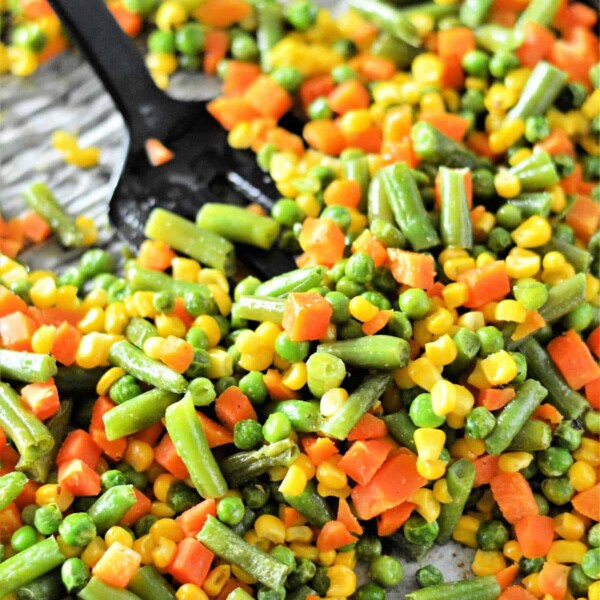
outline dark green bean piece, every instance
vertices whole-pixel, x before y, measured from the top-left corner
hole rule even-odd
[[[0,349],[0,379],[9,379],[28,383],[39,382],[44,382],[57,374],[57,366],[56,359],[50,355],[38,354],[34,353]]]
[[[428,587],[417,590],[406,595],[405,600],[495,600],[501,595],[501,588],[498,582],[494,576],[490,575],[488,576],[478,577],[468,580],[452,582]]]
[[[118,524],[119,521],[132,506],[136,504],[137,500],[133,485],[118,485],[110,488],[100,496],[88,510],[87,513],[94,523],[99,535],[103,535],[111,527]]]
[[[22,491],[28,480],[24,474],[19,472],[10,472],[0,477],[0,511],[7,507]]]
[[[257,21],[257,26],[256,39],[260,55],[261,69],[265,72],[270,72],[272,68],[269,57],[270,50],[282,39],[284,35],[283,16],[281,6],[276,3],[263,0],[259,0],[255,5],[255,10]]]
[[[387,32],[382,32],[373,43],[370,50],[372,54],[379,57],[388,59],[394,62],[398,70],[402,70],[408,67],[418,53],[417,49],[402,41]]]
[[[547,390],[537,381],[530,379],[518,386],[515,398],[505,406],[497,417],[495,427],[491,434],[485,438],[485,446],[488,454],[497,456],[504,452],[522,428],[534,411],[548,394]]]
[[[510,168],[510,173],[517,176],[521,185],[522,191],[535,191],[544,189],[553,186],[559,182],[559,178],[554,164],[549,154],[542,151],[535,153],[530,157]]]
[[[380,219],[391,224],[395,223],[394,214],[387,197],[383,180],[380,171],[370,181],[368,193],[368,220],[371,225],[375,219]]]
[[[129,583],[128,588],[144,600],[176,600],[175,592],[172,587],[160,573],[151,565],[145,565],[140,568],[132,577]]]
[[[493,0],[465,0],[461,6],[459,14],[460,21],[469,28],[474,29],[479,26],[485,21],[493,3]]]
[[[92,577],[86,586],[82,590],[78,592],[78,599],[83,600],[142,600],[139,596],[130,591],[105,584],[100,578]]]
[[[17,596],[18,600],[63,600],[68,595],[62,582],[61,573],[60,569],[54,569],[28,583],[17,590]]]
[[[228,275],[234,274],[235,266],[234,248],[230,241],[221,236],[198,227],[192,222],[169,211],[157,208],[152,211],[146,222],[144,231],[146,236],[152,239],[161,240],[174,249],[195,259],[203,264],[222,270]]]
[[[394,7],[380,0],[350,0],[349,5],[378,27],[391,34],[400,40],[414,47],[419,47],[421,43],[417,30],[407,17],[402,14]]]
[[[407,341],[397,337],[385,335],[373,335],[354,339],[324,343],[317,346],[317,352],[324,352],[340,358],[348,366],[386,370],[391,370],[404,367],[408,364],[410,349]]]
[[[402,409],[384,417],[383,418],[389,432],[402,446],[409,448],[412,452],[417,452],[416,446],[414,440],[414,433],[417,428],[414,424],[405,410]]]
[[[148,338],[158,336],[158,332],[155,326],[146,319],[138,317],[133,317],[128,322],[124,332],[127,339],[138,348],[142,349],[145,342]]]
[[[304,490],[299,494],[294,496],[284,495],[286,503],[300,512],[312,524],[318,527],[322,527],[329,521],[333,520],[334,518],[326,499],[319,495],[314,480],[310,480]]]
[[[286,596],[286,600],[305,600],[310,595],[316,595],[316,591],[307,585],[302,585],[294,590],[287,593]],[[250,600],[249,598],[244,600]]]
[[[491,53],[501,50],[511,51],[517,49],[522,44],[524,37],[522,32],[518,31],[495,24],[490,23],[479,26],[474,32],[477,45]]]
[[[246,319],[254,321],[270,321],[278,324],[282,323],[285,300],[276,298],[244,295],[240,297],[238,301],[232,306],[232,315],[236,318]]]
[[[585,291],[586,283],[585,274],[580,273],[570,278],[562,281],[550,288],[548,295],[548,299],[539,311],[541,315],[547,323],[553,323],[569,313],[583,302],[585,301]]]
[[[509,452],[536,452],[544,450],[550,447],[552,439],[552,428],[546,423],[536,419],[528,419],[512,441],[508,448]]]
[[[56,374],[54,380],[61,397],[77,397],[96,394],[96,387],[98,382],[107,369],[107,367],[98,367],[90,369],[85,369],[76,365],[69,366],[59,366]]]
[[[522,28],[527,22],[534,22],[544,26],[545,27],[550,27],[556,15],[561,3],[560,0],[531,0],[525,9],[520,15],[515,26],[518,29]]]
[[[455,247],[467,249],[472,248],[473,240],[472,223],[467,198],[465,182],[465,175],[468,171],[451,170],[445,167],[439,167],[440,181],[441,208],[440,221],[440,230],[443,243],[447,247]]]
[[[412,126],[411,137],[413,142],[415,153],[421,158],[437,165],[444,165],[451,168],[468,168],[472,170],[476,169],[479,163],[476,155],[462,144],[450,138],[428,123],[421,121]]]
[[[552,200],[551,194],[547,192],[538,192],[536,193],[522,194],[514,198],[506,200],[508,204],[515,206],[520,209],[523,217],[529,217],[535,215],[547,217],[550,213]]]
[[[316,266],[296,270],[277,276],[259,285],[254,293],[256,296],[277,297],[284,297],[293,292],[305,292],[322,284],[326,269],[321,266]]]
[[[175,297],[182,297],[188,292],[196,293],[206,298],[211,298],[211,293],[209,289],[206,285],[197,283],[175,280],[167,274],[157,271],[148,269],[144,269],[135,263],[128,263],[125,268],[126,276],[132,291],[136,291],[141,290],[172,293]]]
[[[472,462],[462,457],[448,468],[446,475],[447,486],[451,499],[449,503],[442,504],[441,511],[438,518],[439,532],[435,542],[440,544],[444,544],[450,541],[453,532],[457,525],[474,484],[475,476],[475,468]]]

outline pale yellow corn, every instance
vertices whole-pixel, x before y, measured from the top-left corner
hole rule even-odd
[[[320,400],[320,411],[323,416],[330,417],[337,413],[337,411],[341,408],[348,398],[348,392],[343,388],[332,388],[324,393]]]

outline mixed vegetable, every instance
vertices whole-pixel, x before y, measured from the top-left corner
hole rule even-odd
[[[178,67],[219,73],[224,94],[209,104],[209,112],[228,130],[231,147],[256,152],[257,166],[271,176],[282,196],[271,211],[206,203],[194,223],[158,208],[146,222],[146,239],[137,255],[121,260],[99,248],[86,250],[78,264],[59,273],[30,270],[15,259],[25,240],[38,243],[53,232],[65,247],[94,243],[93,223],[69,218],[45,184],[34,184],[23,194],[32,211],[0,223],[0,545],[0,589],[6,598],[164,600],[265,600],[335,598],[381,600],[405,577],[400,556],[420,564],[409,600],[548,600],[600,598],[600,232],[600,70],[595,10],[559,0],[449,0],[427,4],[350,0],[351,10],[336,20],[309,0],[296,0],[285,6],[270,0],[124,0],[109,7],[131,35],[150,28],[148,66],[161,86]],[[21,75],[65,45],[57,22],[43,0],[23,0],[10,4],[11,46],[0,50],[0,67]],[[235,243],[281,248],[295,255],[298,269],[264,282],[236,268]],[[471,579],[448,583],[426,557],[433,546],[452,540],[474,549]],[[289,131],[277,122],[291,109],[307,118],[302,132]],[[148,146],[150,163],[158,166],[173,156],[157,139]],[[367,563],[369,581],[357,581],[357,564]]]

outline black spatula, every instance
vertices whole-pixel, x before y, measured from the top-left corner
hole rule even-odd
[[[122,31],[106,7],[105,0],[50,0],[50,3],[104,85],[123,117],[129,133],[126,160],[110,201],[109,218],[121,239],[130,246],[139,246],[144,239],[143,228],[148,215],[153,208],[161,207],[193,220],[204,202],[221,202],[240,205],[255,202],[269,210],[279,195],[272,181],[259,170],[252,152],[233,150],[227,144],[227,134],[206,110],[206,101],[178,101],[161,92],[154,84],[135,45]],[[249,246],[237,245],[237,256],[256,273],[268,278],[294,268],[294,261],[276,248],[266,251]],[[144,144],[150,138],[157,138],[174,152],[174,159],[158,167],[150,166]]]

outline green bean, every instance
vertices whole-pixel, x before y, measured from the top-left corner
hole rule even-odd
[[[279,223],[270,217],[257,214],[238,206],[216,203],[205,203],[197,214],[196,223],[200,228],[218,235],[232,242],[247,244],[268,250],[276,240],[280,229]]]
[[[554,66],[544,61],[540,61],[535,67],[528,79],[522,91],[517,104],[508,112],[507,119],[526,119],[527,117],[544,114],[550,106],[552,106],[557,97],[567,80],[567,74]],[[542,0],[542,2],[547,4],[547,0]]]
[[[474,29],[479,26],[485,21],[493,3],[493,0],[465,0],[461,6],[459,16],[461,22],[469,28]]]
[[[96,577],[92,577],[88,583],[83,589],[79,591],[77,596],[81,600],[142,600],[139,596],[130,591],[112,586],[105,583]]]
[[[67,559],[61,551],[55,538],[49,537],[20,552],[0,563],[0,581],[2,585],[2,593],[6,595],[19,589],[39,577],[61,565]]]
[[[30,207],[47,222],[53,232],[58,238],[61,244],[66,247],[80,247],[84,246],[84,234],[77,226],[74,221],[64,210],[58,202],[52,192],[45,183],[33,183],[23,194],[23,198]]]
[[[452,337],[457,349],[457,355],[454,361],[444,368],[444,374],[455,379],[462,373],[472,364],[480,349],[481,345],[479,337],[473,332],[466,328],[460,328]]]
[[[101,377],[106,371],[108,367],[98,367],[90,369],[85,369],[75,364],[70,366],[59,366],[54,377],[55,384],[61,397],[78,397],[88,395],[96,394],[96,386]]]
[[[33,415],[29,408],[25,406],[18,394],[6,383],[0,381],[0,427],[13,442],[21,455],[21,461],[26,464],[32,462],[52,449],[54,441],[47,427]]]
[[[273,557],[247,542],[233,532],[226,526],[212,516],[208,517],[197,537],[204,545],[216,555],[228,563],[235,565],[253,577],[268,588],[275,589],[283,585],[288,573],[288,567]]]
[[[550,213],[552,200],[552,195],[548,192],[538,192],[536,193],[522,194],[514,198],[506,200],[508,204],[515,206],[520,210],[523,217],[529,217],[536,215],[547,217]]]
[[[0,511],[7,507],[22,491],[28,480],[24,474],[19,472],[10,472],[0,477]]]
[[[408,414],[404,409],[402,409],[382,418],[383,419],[387,427],[390,434],[403,446],[416,453],[417,451],[414,439],[414,433],[417,428],[413,423]]]
[[[18,589],[17,594],[18,600],[64,600],[67,594],[61,578],[61,571],[57,568],[37,578]]]
[[[556,407],[565,418],[575,419],[580,417],[589,409],[590,405],[584,397],[569,386],[559,372],[545,349],[532,337],[528,337],[519,345],[519,350],[526,357],[529,374],[539,380],[547,391],[549,403]]]
[[[310,595],[317,595],[315,591],[307,585],[302,585],[286,594],[286,600],[305,600]],[[248,599],[243,600],[250,600],[250,598],[246,598]]]
[[[395,222],[394,214],[388,200],[383,180],[379,170],[370,181],[368,193],[368,216],[369,224],[372,224],[377,218],[387,223],[394,224]]]
[[[421,121],[412,126],[411,136],[415,152],[421,159],[431,162],[438,166],[443,165],[452,168],[463,168],[476,169],[479,164],[478,158],[468,149],[462,144],[450,138],[428,123]]]
[[[560,252],[575,269],[579,273],[584,273],[588,272],[592,261],[592,255],[588,251],[562,240],[553,237],[549,242],[540,248],[536,248],[535,251],[543,256],[549,252],[554,251]]]
[[[407,68],[418,53],[417,49],[402,41],[387,32],[382,32],[373,43],[370,50],[373,55],[391,60],[395,63],[397,69],[402,70]]]
[[[110,349],[109,354],[109,362],[114,365],[122,368],[136,378],[158,388],[177,393],[184,393],[187,389],[188,384],[183,376],[164,364],[156,360],[150,358],[128,341],[123,340],[113,344]]]
[[[321,266],[316,266],[296,270],[277,276],[259,285],[253,294],[257,296],[276,297],[284,297],[293,292],[305,292],[322,284],[325,273],[325,268]]]
[[[525,9],[520,15],[514,28],[520,29],[528,22],[534,22],[544,26],[545,27],[550,27],[556,15],[561,3],[560,0],[531,0]]]
[[[158,332],[155,326],[144,318],[137,317],[133,317],[128,322],[124,332],[127,339],[138,348],[142,349],[145,342],[148,338],[158,336]]]
[[[439,170],[440,177],[441,203],[440,226],[442,241],[446,247],[455,247],[467,249],[472,248],[473,242],[473,236],[472,225],[468,203],[465,182],[465,175],[467,171],[452,170],[441,166]]]
[[[420,194],[414,179],[406,163],[400,162],[380,170],[384,185],[384,189],[398,225],[401,231],[416,251],[426,250],[439,245],[440,241],[436,231],[426,211]]]
[[[501,588],[498,582],[494,576],[488,575],[467,580],[441,584],[420,589],[406,595],[406,600],[439,600],[443,598],[445,600],[495,600],[500,596]]]
[[[562,281],[550,288],[548,295],[548,299],[539,311],[540,314],[547,323],[553,323],[569,313],[583,302],[585,301],[585,293],[586,281],[585,274],[580,273],[570,278]]]
[[[354,339],[324,343],[317,345],[317,352],[324,352],[340,358],[348,366],[386,370],[391,370],[404,367],[408,364],[410,350],[408,342],[402,338],[386,335],[373,335]]]
[[[88,510],[87,513],[92,520],[99,534],[104,535],[109,528],[117,524],[130,508],[136,504],[137,500],[133,485],[118,485],[110,488],[100,496]]]
[[[221,461],[220,466],[224,476],[231,488],[238,488],[250,482],[274,467],[289,466],[297,457],[299,453],[297,445],[289,439],[284,439],[273,443],[265,445],[256,450],[239,452],[227,457]]]
[[[158,571],[151,565],[145,565],[135,572],[129,583],[128,588],[144,600],[176,600],[175,592],[172,587]]]
[[[511,452],[536,452],[544,450],[550,447],[552,439],[552,428],[546,423],[536,419],[528,419],[510,444],[508,450]]]
[[[52,355],[38,354],[34,353],[0,349],[0,379],[3,378],[30,383],[37,382],[44,382],[57,374],[57,367],[56,360]]]
[[[282,324],[285,300],[281,299],[257,296],[243,295],[239,299],[232,307],[232,316],[239,319],[246,319],[254,321],[269,321],[278,324]]]
[[[488,454],[496,456],[504,452],[522,428],[534,411],[548,394],[547,390],[537,381],[530,379],[518,386],[515,398],[505,406],[497,417],[495,427],[491,434],[485,438],[485,446]]]
[[[474,32],[477,45],[491,53],[501,50],[510,51],[515,50],[522,44],[524,37],[522,32],[491,23],[479,26]]]
[[[169,292],[178,297],[182,297],[189,292],[198,294],[206,298],[211,298],[211,293],[207,286],[202,284],[175,280],[167,274],[154,270],[144,269],[135,263],[130,263],[126,265],[126,276],[132,291],[137,291],[141,290],[161,292]]]
[[[264,72],[270,72],[272,68],[271,62],[269,56],[270,50],[283,38],[284,34],[283,16],[281,7],[278,3],[260,0],[254,4],[257,21],[256,41],[259,49],[261,68]]]
[[[547,188],[558,183],[559,179],[555,166],[549,154],[542,151],[534,153],[531,157],[527,158],[516,165],[510,168],[509,172],[513,175],[517,176],[521,185],[522,191],[535,191]]]
[[[440,544],[444,544],[450,541],[453,532],[457,525],[474,484],[475,476],[475,468],[472,462],[464,458],[462,458],[453,463],[448,469],[446,475],[447,486],[451,501],[442,505],[440,514],[438,518],[439,532],[435,542]]]
[[[361,190],[361,197],[358,209],[363,213],[366,207],[366,206],[370,180],[370,173],[368,159],[366,155],[350,159],[342,160],[342,165],[345,179],[356,181],[358,183]]]
[[[319,402],[314,401],[292,400],[277,402],[274,407],[274,412],[284,414],[289,420],[294,431],[301,433],[307,433],[319,431],[322,424],[322,418],[319,406]]]
[[[300,512],[312,524],[318,527],[322,527],[329,521],[334,519],[333,515],[326,501],[326,499],[319,495],[314,480],[310,480],[304,490],[300,494],[293,496],[283,495],[286,503]]]
[[[350,0],[349,5],[378,27],[391,34],[400,40],[414,47],[419,47],[421,43],[417,30],[407,17],[400,13],[398,9],[380,0]]]
[[[416,4],[408,3],[408,5],[401,8],[397,11],[400,15],[409,18],[417,16],[426,16],[430,17],[436,21],[446,17],[454,15],[458,13],[458,8],[456,5],[446,4],[438,4],[434,2],[426,2]]]
[[[235,267],[234,246],[222,236],[198,227],[193,223],[169,211],[157,208],[152,211],[145,225],[145,235],[152,239],[161,240],[174,249],[195,259],[203,264],[222,270],[228,275],[233,274]]]
[[[161,420],[164,416],[168,407],[180,399],[182,395],[159,389],[152,389],[107,411],[103,417],[107,439],[114,440],[131,435]]]
[[[391,375],[387,374],[379,374],[366,377],[360,385],[348,398],[339,410],[332,416],[326,420],[322,428],[322,433],[339,440],[345,440],[351,431],[360,420],[365,413],[370,409],[381,396],[391,381]]]
[[[211,451],[191,398],[187,398],[169,406],[166,411],[166,427],[177,451],[188,470],[193,483],[200,495],[205,498],[221,498],[227,490],[227,484]]]

